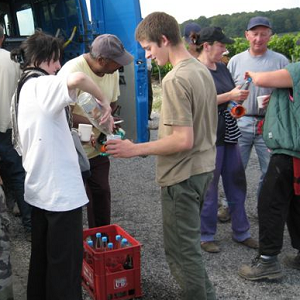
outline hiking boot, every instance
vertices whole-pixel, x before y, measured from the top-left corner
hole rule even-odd
[[[271,280],[274,279],[278,279],[282,277],[282,272],[281,267],[278,261],[277,256],[274,256],[267,259],[261,258],[261,256],[257,256],[252,262],[251,266],[247,265],[244,265],[239,269],[238,274],[243,278],[247,280],[256,281],[256,280],[267,279]]]
[[[218,216],[218,220],[223,223],[230,221],[231,219],[229,212],[229,208],[223,205],[219,207],[217,215]]]
[[[296,256],[294,255],[288,255],[285,257],[283,261],[286,266],[290,268],[300,270],[300,251]]]
[[[259,245],[257,241],[250,237],[251,238],[248,238],[243,241],[238,241],[234,239],[233,239],[235,242],[250,248],[254,249],[258,249],[259,247]]]
[[[205,251],[211,253],[217,253],[221,251],[219,246],[217,245],[215,241],[209,241],[205,242],[201,242],[201,248]]]

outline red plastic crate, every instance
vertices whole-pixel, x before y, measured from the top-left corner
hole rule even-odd
[[[116,300],[130,299],[142,297],[140,259],[141,244],[127,233],[127,232],[118,225],[115,224],[96,228],[83,230],[83,239],[84,255],[82,271],[82,284],[94,300]],[[95,236],[98,231],[103,235],[107,235],[109,242],[113,242],[115,246],[115,236],[120,235],[128,240],[129,246],[125,248],[116,249],[102,252],[97,251],[88,245],[86,240],[90,235],[95,242]],[[124,269],[124,263],[128,258],[132,259],[132,268],[128,269]]]

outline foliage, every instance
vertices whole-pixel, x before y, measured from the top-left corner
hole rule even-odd
[[[152,76],[157,80],[161,81],[162,78],[172,69],[172,65],[169,63],[168,62],[165,66],[161,67],[156,64],[155,61],[152,60]]]
[[[300,28],[300,8],[294,8],[290,9],[284,9],[273,11],[261,12],[263,11],[257,11],[249,13],[244,12],[231,14],[218,15],[208,18],[201,16],[195,20],[191,20],[187,21],[180,25],[182,32],[186,24],[192,21],[198,23],[201,27],[214,26],[221,27],[226,34],[231,37],[243,37],[248,23],[249,19],[255,16],[264,16],[268,18],[271,22],[272,26],[272,30],[274,34],[280,34],[288,32],[298,32]]]
[[[275,34],[271,38],[267,47],[272,50],[280,53],[286,56],[289,60],[294,62],[296,61],[300,61],[300,46],[296,44],[300,38],[300,34],[297,35],[293,34],[285,34],[280,36]],[[235,43],[231,45],[226,46],[229,53],[229,58],[241,52],[246,50],[249,46],[248,41],[244,38],[235,38]]]
[[[182,32],[186,24],[190,22],[195,22],[199,24],[201,28],[209,26],[217,26],[221,27],[227,36],[234,37],[235,43],[231,45],[226,45],[229,52],[229,58],[245,50],[250,46],[244,35],[249,19],[255,16],[264,16],[269,18],[272,24],[272,30],[274,34],[271,38],[269,43],[268,48],[272,50],[284,54],[291,62],[300,61],[300,45],[297,45],[297,41],[300,40],[300,33],[298,33],[300,28],[300,8],[294,8],[292,9],[283,9],[281,10],[264,12],[256,11],[252,13],[237,13],[230,15],[219,15],[208,18],[201,16],[196,20],[189,20],[180,25]],[[169,64],[163,67],[159,67],[152,61],[152,74],[156,79],[161,80],[173,67]]]

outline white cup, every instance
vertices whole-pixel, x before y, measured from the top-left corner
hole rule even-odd
[[[107,135],[106,137],[107,141],[112,140],[122,139],[121,138],[121,136],[119,135],[109,134],[111,135]]]
[[[262,95],[257,97],[258,107],[259,109],[264,108],[263,105],[263,100],[268,97],[270,96],[268,95]]]
[[[83,142],[89,142],[91,137],[92,129],[92,125],[90,124],[79,124],[78,127],[78,131],[80,136],[80,140]]]

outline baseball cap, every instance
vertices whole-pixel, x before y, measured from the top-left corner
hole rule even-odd
[[[193,33],[199,33],[201,30],[201,28],[197,23],[193,22],[191,23],[189,23],[185,26],[184,31],[184,36],[185,40],[187,43],[191,43],[190,37],[189,37],[193,31]]]
[[[271,24],[268,18],[260,16],[258,16],[250,19],[249,24],[248,22],[247,30],[250,30],[257,26],[264,26],[272,29]]]
[[[200,36],[198,43],[201,44],[205,42],[213,42],[217,41],[222,43],[225,44],[233,44],[234,42],[235,41],[231,39],[225,36],[225,35],[220,27],[206,27],[201,29]]]
[[[107,34],[103,34],[96,37],[91,46],[91,51],[94,55],[99,56],[101,56],[105,58],[108,58],[114,61],[123,66],[130,64],[133,60],[133,56],[128,52],[125,49],[122,43],[115,35]]]

